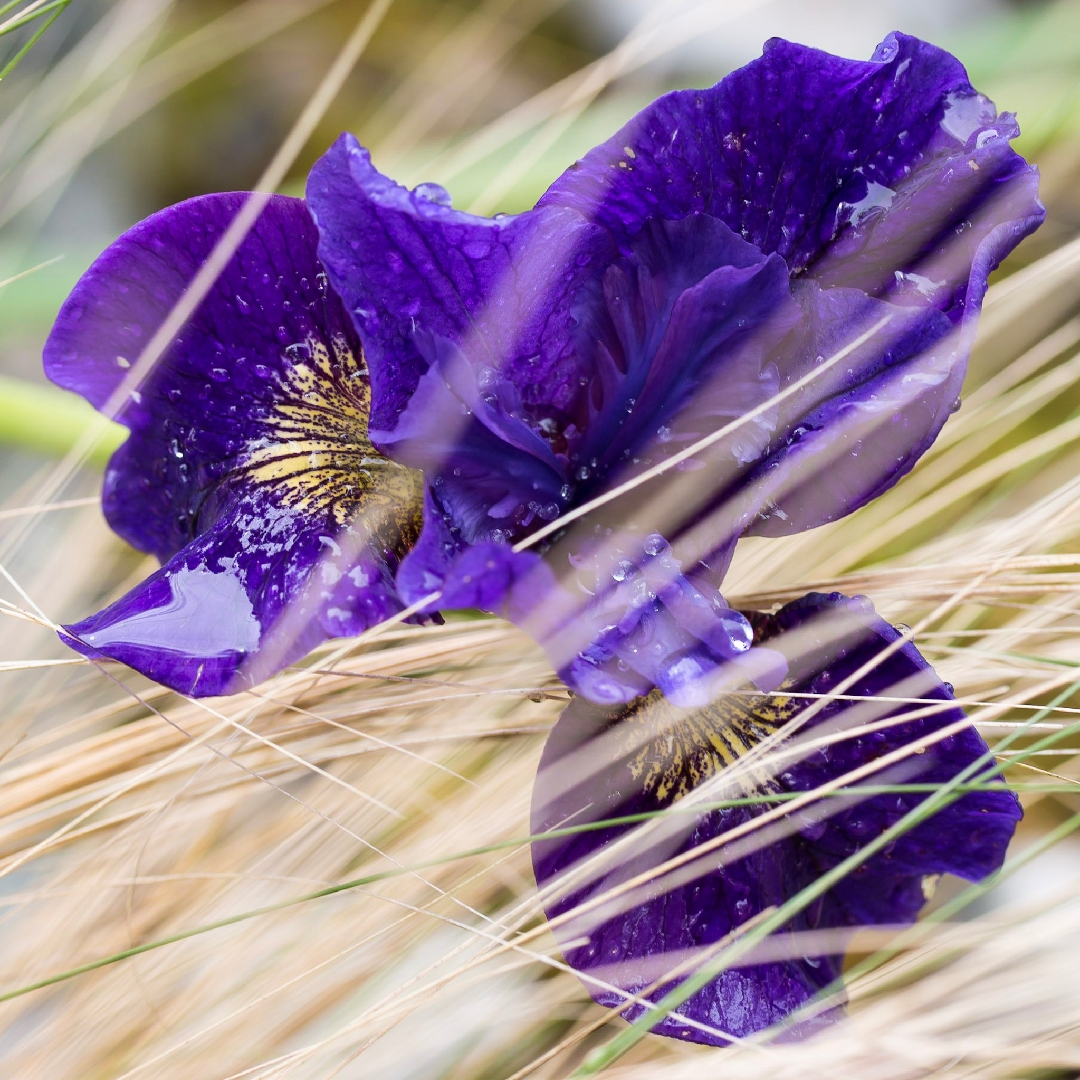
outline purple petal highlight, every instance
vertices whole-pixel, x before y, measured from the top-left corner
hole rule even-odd
[[[574,323],[569,304],[595,263],[611,259],[611,241],[605,231],[562,209],[494,219],[481,218],[452,209],[445,192],[427,184],[411,192],[376,171],[366,149],[346,134],[314,165],[305,196],[320,229],[320,256],[361,333],[372,374],[373,397],[372,428],[390,431],[429,364],[416,340],[415,329],[455,343],[475,362],[481,353],[498,374],[514,386],[525,408],[545,414],[562,407],[577,390],[577,372],[569,341]]]
[[[767,686],[783,671],[783,661],[746,644],[746,628],[719,593],[724,571],[742,534],[783,535],[834,521],[881,494],[914,466],[956,407],[988,274],[1043,219],[1035,171],[1010,149],[1016,122],[974,91],[957,59],[919,40],[895,33],[864,63],[774,39],[762,57],[710,89],[666,94],[556,181],[532,212],[488,221],[458,212],[428,186],[409,192],[376,172],[366,151],[344,136],[315,168],[308,191],[321,231],[320,252],[355,321],[372,363],[377,446],[425,475],[429,508],[421,544],[404,569],[413,601],[434,592],[418,583],[454,582],[452,565],[469,545],[519,544],[536,535],[556,585],[503,573],[508,559],[495,559],[489,609],[502,610],[502,588],[515,587],[515,605],[572,687],[602,702],[628,701],[651,684],[683,703],[701,700],[733,678],[733,663]],[[589,506],[588,516],[555,533],[548,524]],[[653,537],[671,553],[658,579]]]
[[[117,659],[178,692],[198,697],[233,693],[252,686],[303,656],[326,638],[353,635],[395,614],[401,607],[390,564],[381,552],[371,550],[370,538],[357,522],[347,531],[335,530],[325,522],[282,510],[272,497],[260,492],[238,501],[219,516],[215,524],[117,602],[88,618],[66,627],[65,642],[88,657]]]
[[[960,226],[970,230],[962,242],[964,272],[940,303],[943,309],[967,300],[968,267],[978,267],[972,297],[977,304],[987,274],[1018,241],[1040,223],[1044,214],[1035,194],[1036,172],[1007,146],[1017,132],[1015,119],[975,92],[957,58],[927,43],[900,33],[889,35],[869,62],[853,61],[779,39],[768,42],[762,56],[707,90],[674,91],[656,101],[557,180],[541,200],[540,206],[568,206],[609,229],[624,249],[648,219],[676,220],[695,212],[714,215],[763,252],[780,254],[795,272],[821,273],[826,284],[853,284],[871,294],[892,283],[894,273],[916,272]]]

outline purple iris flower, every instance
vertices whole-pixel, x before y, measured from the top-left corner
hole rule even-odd
[[[786,655],[790,676],[776,695],[727,695],[699,708],[677,709],[656,691],[625,706],[598,706],[579,696],[568,707],[548,738],[534,790],[532,832],[565,831],[533,844],[533,863],[544,906],[566,957],[596,1001],[636,1020],[648,1006],[628,1002],[629,996],[657,1001],[714,956],[740,927],[790,899],[882,834],[928,796],[903,786],[940,785],[988,758],[986,745],[921,655],[863,599],[812,593],[769,616],[754,615],[755,638]],[[999,869],[1021,812],[1015,794],[993,780],[953,801],[872,855],[774,933],[741,962],[699,988],[653,1029],[661,1034],[719,1046],[782,1021],[838,979],[852,928],[910,924],[924,905],[937,875],[949,873],[975,882]],[[798,796],[833,783],[841,794],[808,802],[784,815],[784,802],[753,802],[748,796]],[[795,1031],[804,1035],[838,1015],[835,1003],[828,1012],[795,1019]],[[972,781],[994,775],[988,763],[973,771]]]
[[[367,437],[370,382],[355,328],[318,262],[316,229],[301,199],[273,197],[199,308],[115,415],[131,432],[106,469],[102,506],[110,526],[135,547],[159,557],[162,567],[103,611],[66,628],[68,643],[88,656],[117,658],[176,690],[199,696],[231,692],[260,681],[329,637],[356,634],[402,609],[394,579],[399,560],[420,531],[421,476],[377,453]],[[163,210],[132,228],[100,255],[66,301],[44,349],[49,378],[104,408],[240,209],[245,193],[204,196]]]
[[[306,197],[320,231],[319,255],[358,329],[372,373],[371,435],[376,447],[425,476],[424,529],[396,578],[405,600],[434,607],[477,606],[511,617],[537,637],[568,684],[597,702],[624,702],[658,687],[677,704],[703,703],[734,678],[775,686],[784,673],[782,656],[753,644],[750,622],[725,602],[719,588],[738,538],[791,534],[837,519],[884,492],[914,465],[956,406],[988,274],[1043,219],[1035,171],[1009,148],[1017,124],[974,90],[956,58],[917,39],[894,33],[863,63],[778,40],[769,42],[762,57],[705,91],[677,91],[660,98],[559,178],[530,212],[487,220],[457,211],[434,184],[407,191],[379,173],[356,140],[344,135],[311,172]]]

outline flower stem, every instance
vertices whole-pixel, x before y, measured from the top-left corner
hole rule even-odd
[[[92,425],[100,425],[100,435],[88,460],[102,466],[126,436],[126,429],[101,417],[90,405],[75,395],[55,387],[0,375],[0,443],[51,456],[62,457]]]

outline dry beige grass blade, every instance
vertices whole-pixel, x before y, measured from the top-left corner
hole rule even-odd
[[[450,112],[465,116],[509,61],[513,51],[538,24],[565,5],[568,0],[533,0],[527,4],[511,0],[486,0],[434,44],[427,56],[418,62],[364,125],[375,157],[388,175],[394,175],[401,156],[430,134]]]
[[[278,149],[254,185],[252,191],[161,324],[156,329],[123,379],[101,406],[96,423],[89,424],[41,486],[41,501],[50,502],[83,464],[105,430],[105,418],[115,418],[131,394],[135,393],[187,321],[198,308],[249,232],[290,169],[361,56],[394,0],[371,0],[330,66],[324,74]],[[28,517],[6,546],[13,546],[24,540],[34,523],[34,517]]]
[[[64,62],[66,79],[56,81],[51,92],[9,133],[15,146],[5,169],[5,194],[0,213],[0,227],[8,223],[29,205],[40,199],[39,214],[44,217],[62,194],[64,184],[98,142],[103,127],[126,96],[135,75],[156,40],[173,6],[174,0],[126,0],[100,21],[95,49],[76,49]],[[94,99],[67,122],[60,121],[65,107],[86,86],[103,81]]]
[[[447,182],[526,133],[532,133],[516,164],[510,165],[506,177],[515,179],[528,168],[529,158],[540,147],[548,146],[605,87],[654,60],[729,17],[729,8],[720,8],[700,0],[677,0],[665,18],[646,15],[615,49],[536,94],[425,163],[421,170],[399,176],[400,182],[414,184],[426,179]],[[761,0],[740,0],[731,11],[732,16],[760,5]],[[501,174],[485,201],[494,202],[500,188],[508,187]]]
[[[373,686],[330,677],[291,676],[283,680],[310,686],[295,704],[345,724],[361,714],[385,743],[410,742],[478,785],[462,785],[444,772],[372,747],[371,742],[260,702],[259,730],[355,785],[372,780],[381,799],[409,811],[405,828],[304,769],[298,761],[275,756],[265,744],[235,736],[220,747],[255,772],[315,789],[305,800],[326,816],[315,819],[299,805],[284,806],[247,774],[225,774],[225,762],[187,755],[108,805],[108,816],[58,848],[64,865],[40,873],[6,920],[17,919],[27,951],[9,966],[12,984],[177,929],[298,891],[280,877],[332,881],[355,872],[356,848],[326,821],[339,821],[407,863],[519,835],[541,735],[527,733],[551,722],[559,705],[496,694],[470,699],[467,714],[428,683]],[[92,975],[65,991],[42,992],[57,1003],[48,1032],[63,1024],[63,1043],[41,1033],[8,1059],[14,1075],[75,1075],[90,1060],[106,1063],[106,1076],[157,1058],[142,1074],[168,1076],[203,1072],[211,1061],[218,1076],[269,1060],[353,1001],[357,1013],[366,995],[384,996],[381,979],[427,941],[437,956],[467,943],[393,906],[430,904],[430,889],[396,881],[382,902],[370,896],[316,902],[342,910],[312,921],[301,913],[270,916],[251,927],[215,932],[227,948],[208,937]],[[10,859],[123,784],[125,777],[178,749],[183,737],[152,716],[52,752],[22,757],[3,813],[5,849]],[[354,671],[505,688],[541,686],[551,678],[542,660],[519,635],[498,625],[476,623],[430,630],[403,630],[347,663]],[[497,1059],[557,1015],[593,1023],[575,981],[565,976],[539,986],[521,969],[469,985],[464,1000],[514,1002],[513,1023],[468,1028],[475,1044],[465,1054],[455,1032],[444,1031],[438,1053],[457,1054],[460,1066]],[[522,852],[472,881],[460,899],[481,911],[531,891]],[[1065,559],[1029,557],[1005,562],[999,574],[1037,599],[1048,569],[1070,598],[1078,585]],[[928,594],[901,598],[909,617],[970,579],[971,563],[939,562],[918,572]],[[343,1051],[333,1039],[296,1066],[299,1076],[327,1074]],[[420,1007],[425,1031],[443,1015],[455,1017],[453,980]],[[357,1060],[357,1068],[376,1050],[399,1062],[409,1041],[394,1025]],[[195,705],[169,707],[176,724],[193,734],[207,729],[213,720]],[[986,677],[960,654],[948,665],[961,695]],[[433,875],[438,889],[449,890],[483,860],[471,859]],[[1021,700],[1037,672],[1019,667],[1011,697]],[[222,705],[242,717],[253,703],[235,700]],[[685,1050],[664,1045],[647,1053],[680,1056]],[[796,568],[804,581],[813,578],[813,563]],[[28,1002],[5,1005],[24,1017]],[[1052,635],[1058,618],[1036,628]],[[495,735],[481,738],[485,717]]]
[[[471,203],[467,209],[476,214],[491,214],[523,176],[542,159],[561,137],[609,85],[628,71],[661,53],[702,33],[710,31],[763,5],[768,0],[731,0],[721,8],[698,0],[681,0],[662,12],[656,8],[647,11],[642,19],[612,51],[591,66],[558,107]]]
[[[69,56],[71,88],[50,108],[39,110],[26,117],[24,122],[35,134],[45,128],[48,132],[32,150],[23,147],[18,154],[17,181],[0,208],[0,226],[12,220],[45,196],[54,202],[58,195],[57,186],[65,182],[90,153],[195,79],[327,6],[333,0],[247,0],[144,62],[124,48],[123,58],[129,72],[111,70],[109,82],[88,101],[79,103],[80,83],[91,83],[101,63],[97,57]],[[144,19],[148,5],[145,0],[135,0],[132,11]],[[112,33],[123,42],[130,31],[119,22]],[[150,48],[155,25],[142,47]],[[112,53],[106,42],[98,52]],[[77,108],[66,108],[74,97]]]
[[[1062,897],[1036,914],[1007,911],[994,922],[982,941],[938,940],[909,959],[909,968],[921,962],[930,966],[926,974],[887,990],[877,987],[877,996],[857,1008],[847,1022],[805,1044],[774,1047],[767,1056],[736,1048],[725,1055],[723,1076],[738,1080],[844,1076],[866,1080],[913,1080],[917,1077],[953,1078],[983,1077],[998,1080],[1024,1075],[1071,1075],[1080,1065],[1080,979],[1076,973],[1080,949],[1080,910],[1072,897]],[[700,1075],[700,1059],[665,1065],[653,1062],[649,1074],[657,1080],[683,1080]],[[610,1075],[621,1080],[641,1075],[641,1068],[615,1069]],[[942,966],[942,957],[952,954],[952,960]]]

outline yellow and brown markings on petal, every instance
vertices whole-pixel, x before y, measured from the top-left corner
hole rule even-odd
[[[305,513],[326,513],[330,524],[344,529],[362,517],[365,528],[386,545],[402,552],[414,543],[421,527],[423,492],[422,474],[390,460],[376,451],[367,434],[372,392],[363,358],[355,356],[344,339],[334,338],[331,348],[314,338],[296,347],[297,357],[287,370],[281,396],[263,420],[263,437],[249,448],[241,467],[249,482],[274,488],[283,507]]]
[[[798,710],[797,701],[783,697],[757,698],[724,695],[703,708],[689,709],[676,707],[667,701],[657,689],[632,704],[619,721],[626,733],[625,743],[630,749],[627,761],[631,774],[645,792],[651,794],[661,805],[677,801],[733,763],[791,719]]]

